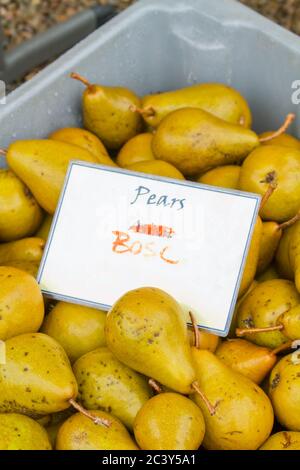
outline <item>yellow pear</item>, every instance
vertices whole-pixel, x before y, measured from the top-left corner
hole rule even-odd
[[[115,450],[138,450],[138,448],[132,439],[126,428],[121,423],[118,419],[102,411],[94,410],[93,414],[100,418],[109,420],[110,424],[108,427],[94,424],[91,420],[79,413],[77,413],[69,418],[60,426],[56,440],[56,450],[106,450],[110,451]]]
[[[222,362],[212,352],[193,348],[193,356],[196,368],[199,385],[215,408],[215,413],[211,415],[198,395],[194,395],[193,398],[201,409],[204,416],[206,430],[203,445],[207,450],[256,450],[264,443],[271,433],[274,421],[272,406],[266,394],[254,383],[246,377],[235,371]]]
[[[29,190],[20,179],[9,170],[0,170],[0,242],[6,242],[33,235],[41,223],[42,221],[42,211]]]
[[[53,338],[62,345],[72,364],[75,361],[83,355],[101,346],[105,345],[105,338],[104,329],[106,318],[106,312],[80,305],[72,304],[64,302],[58,302],[46,317],[42,327],[42,331]]]
[[[270,220],[278,222],[284,222],[294,217],[300,209],[300,180],[298,176],[300,169],[300,150],[281,146],[270,145],[266,146],[261,146],[250,153],[243,163],[241,169],[239,184],[239,189],[259,194],[264,194],[271,182],[278,182],[278,187],[272,196],[267,202],[261,212],[262,220]]]
[[[238,314],[239,307],[248,294],[254,289],[258,283],[255,279],[251,284],[247,291],[237,300],[232,318],[230,328],[229,335],[228,333],[229,338],[235,337],[236,329],[237,328]]]
[[[260,447],[260,450],[300,450],[300,432],[292,431],[282,431],[275,434],[271,435],[267,441]]]
[[[7,414],[0,414],[0,450],[51,450],[52,448],[47,433],[43,427],[31,418],[15,413],[9,413]]]
[[[79,386],[79,399],[86,409],[99,409],[111,413],[122,421],[129,429],[133,429],[133,423],[137,413],[144,404],[151,398],[152,394],[146,378],[142,376],[117,360],[111,352],[106,348],[102,347],[86,354],[77,360],[73,367],[73,370]]]
[[[280,225],[275,222],[270,221],[268,222],[263,222],[262,226],[262,230],[260,242],[259,253],[257,268],[257,273],[261,273],[265,271],[272,261],[278,247],[282,234],[282,229]]]
[[[152,148],[156,158],[165,161],[174,165],[186,176],[195,176],[212,168],[222,165],[238,163],[244,160],[250,152],[256,148],[259,144],[259,138],[254,132],[239,125],[226,122],[219,118],[205,111],[195,108],[183,108],[168,114],[161,122],[153,138]]]
[[[0,340],[4,341],[9,338],[25,333],[29,333],[38,331],[42,323],[44,315],[44,303],[40,288],[34,278],[30,275],[18,269],[10,267],[0,266]]]
[[[0,364],[0,412],[15,412],[35,417],[63,410],[71,406],[71,402],[77,395],[77,384],[67,357],[62,347],[53,339],[41,333],[31,333],[19,335],[9,339],[5,342],[6,358],[5,364]]]
[[[19,240],[0,244],[0,265],[6,264],[12,261],[27,261],[40,262],[42,257],[45,244],[45,241],[41,239],[36,237],[26,238]]]
[[[42,140],[22,140],[13,142],[8,148],[6,158],[9,166],[28,187],[41,207],[48,213],[53,214],[55,210],[64,181],[69,164],[73,160],[79,160],[94,163],[99,163],[99,159],[83,148],[68,143],[47,139]]]
[[[146,95],[142,101],[142,108],[140,111],[146,123],[154,128],[158,126],[164,117],[171,112],[181,108],[192,107],[202,109],[226,121],[234,124],[238,124],[247,128],[251,127],[252,118],[250,109],[246,101],[238,91],[226,85],[218,83],[204,83],[193,85],[173,91],[155,94]]]
[[[81,147],[86,150],[97,158],[99,163],[108,165],[113,166],[117,166],[114,162],[110,157],[106,149],[100,139],[92,133],[87,130],[79,128],[63,128],[57,130],[50,134],[49,138],[53,140],[64,142]]]
[[[262,222],[260,217],[258,216],[253,232],[251,241],[244,269],[239,291],[239,297],[243,296],[247,291],[250,287],[255,278],[259,257],[261,240],[262,230]]]
[[[129,367],[147,376],[180,393],[187,394],[192,391],[191,385],[196,380],[184,316],[178,303],[168,294],[157,288],[145,287],[127,292],[115,303],[107,315],[106,328],[106,339],[108,347],[118,359]]]
[[[233,189],[238,189],[238,185],[240,172],[240,167],[235,165],[224,165],[210,170],[199,177],[197,181],[204,184],[221,187]]]
[[[300,431],[300,417],[299,413],[300,401],[300,363],[297,351],[284,357],[276,364],[271,373],[269,380],[269,394],[274,410],[277,419],[283,427],[291,431]]]
[[[137,414],[134,424],[134,436],[140,448],[144,450],[197,450],[201,444],[205,433],[205,425],[203,416],[199,407],[192,401],[186,397],[175,393],[161,393],[147,401]]]
[[[276,256],[276,261],[278,270],[280,274],[289,279],[294,280],[297,288],[300,293],[300,250],[299,246],[300,240],[300,220],[292,226],[285,230],[282,238],[280,242]]]
[[[227,365],[236,371],[247,377],[255,383],[260,384],[275,364],[277,360],[276,354],[272,353],[270,349],[258,346],[242,339],[231,339],[222,342],[217,349],[216,356]]]
[[[176,167],[171,164],[161,160],[149,160],[147,161],[143,161],[137,162],[127,167],[130,170],[165,177],[184,180],[184,177],[180,171]]]
[[[121,87],[113,87],[94,84],[89,83],[86,79],[76,73],[72,73],[71,77],[82,82],[86,87],[82,99],[82,106],[84,127],[100,138],[104,145],[110,149],[118,149],[126,142],[134,136],[139,133],[142,123],[141,117],[131,109],[140,106],[140,99],[132,91],[127,88]]]
[[[280,279],[275,279],[259,283],[246,297],[239,307],[238,312],[238,329],[237,334],[242,336],[258,345],[268,347],[272,349],[280,346],[290,339],[286,336],[282,325],[278,323],[281,315],[293,310],[294,307],[298,307],[300,303],[300,296],[292,282]]]
[[[4,261],[3,266],[7,266],[15,268],[25,272],[36,278],[38,271],[40,263],[36,261],[13,260],[11,261],[5,262]]]
[[[153,133],[145,133],[139,134],[129,140],[120,150],[117,157],[116,161],[119,166],[125,168],[131,165],[141,161],[151,161],[155,158],[153,154],[152,147]]]

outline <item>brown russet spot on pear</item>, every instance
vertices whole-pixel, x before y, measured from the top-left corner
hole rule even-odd
[[[43,214],[41,209],[29,190],[24,184],[12,171],[5,169],[0,170],[0,242],[8,242],[33,235],[40,225],[42,221]]]
[[[59,428],[56,440],[56,449],[61,450],[138,450],[138,448],[125,427],[118,419],[102,411],[97,410],[93,410],[93,414],[101,420],[107,420],[112,424],[108,427],[95,425],[92,421],[81,414],[77,413],[66,420]]]
[[[86,87],[82,97],[82,107],[84,127],[99,137],[105,146],[109,149],[118,149],[130,139],[140,132],[142,125],[142,120],[139,114],[132,112],[131,107],[140,107],[140,99],[136,94],[127,88],[121,87],[113,87],[94,84],[89,83],[86,79],[76,73],[72,73],[71,77],[82,82]]]
[[[15,336],[25,333],[33,333],[38,331],[42,323],[44,316],[44,303],[41,291],[35,279],[27,273],[18,269],[11,267],[0,266],[0,340],[4,341]]]
[[[64,181],[69,164],[73,160],[78,160],[93,163],[99,163],[99,159],[84,148],[65,142],[47,139],[39,140],[21,140],[11,143],[8,148],[6,157],[8,165],[14,172],[28,187],[41,207],[49,214],[53,214],[55,210]]]
[[[237,124],[250,129],[252,121],[251,112],[247,102],[238,91],[226,85],[217,83],[204,83],[194,85],[176,90],[155,94],[150,94],[143,97],[141,109],[136,110],[140,113],[147,124],[155,128],[159,125],[164,118],[173,111],[183,108],[190,107],[202,109],[230,123]]]
[[[172,393],[168,392],[159,394],[147,401],[139,411],[135,419],[134,426],[134,435],[139,447],[143,450],[197,450],[201,444],[205,433],[205,425],[203,416],[199,407],[192,401],[188,398],[176,393]]]
[[[42,426],[32,419],[23,415],[15,413],[0,413],[0,450],[51,450],[52,448],[46,431]]]
[[[140,408],[151,398],[152,394],[146,378],[128,367],[121,362],[106,348],[102,347],[88,353],[79,358],[73,366],[73,370],[78,383],[79,391],[78,400],[88,409],[100,409],[111,414],[121,420],[126,427],[132,430],[135,417]]]

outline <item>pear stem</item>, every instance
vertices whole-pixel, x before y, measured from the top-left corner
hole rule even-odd
[[[294,120],[296,116],[295,115],[294,113],[291,113],[287,115],[285,120],[282,126],[276,131],[275,131],[271,134],[265,137],[262,137],[258,140],[261,142],[267,142],[279,136],[285,132]]]
[[[83,83],[85,86],[89,87],[93,86],[91,84],[86,78],[75,72],[72,72],[70,75],[70,77]]]
[[[216,409],[215,408],[210,402],[206,396],[201,390],[197,381],[194,381],[191,386],[194,390],[201,398],[205,404],[211,416],[212,416],[216,413]]]
[[[130,107],[130,111],[139,113],[140,114],[145,117],[153,117],[156,113],[155,109],[152,107],[148,107],[144,109],[133,105],[131,106]]]
[[[6,156],[7,152],[7,150],[5,149],[0,148],[0,155],[2,156]]]
[[[151,388],[157,393],[159,394],[163,391],[159,384],[153,379],[149,379],[148,383]]]
[[[296,222],[300,220],[300,210],[294,217],[287,221],[279,225],[278,224],[277,230],[284,230],[296,223]]]
[[[279,354],[281,352],[291,348],[293,343],[293,341],[289,341],[276,348],[271,351],[271,355],[273,356]]]
[[[94,424],[101,425],[108,428],[111,426],[111,422],[108,420],[104,418],[100,418],[100,417],[94,415],[87,410],[83,407],[77,402],[73,399],[70,399],[69,401],[70,405],[74,407],[75,409],[88,418],[94,422]]]
[[[241,337],[246,335],[249,334],[261,333],[266,332],[279,331],[283,329],[284,327],[282,324],[271,327],[259,328],[247,328],[243,329],[239,328],[236,329],[236,336]]]
[[[273,172],[275,173],[271,176],[275,179],[271,181],[270,180],[268,188],[263,197],[260,204],[260,208],[259,211],[261,212],[272,195],[276,189],[277,187],[277,182],[276,180],[277,176],[275,172]]]
[[[200,339],[199,332],[197,324],[195,317],[190,310],[189,315],[192,323],[194,334],[195,344],[195,348],[198,349],[200,349]]]

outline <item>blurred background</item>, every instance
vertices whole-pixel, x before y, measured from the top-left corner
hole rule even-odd
[[[136,0],[27,0],[0,0],[0,14],[3,34],[2,43],[2,48],[6,51],[12,51],[13,48],[32,38],[39,33],[47,31],[51,27],[67,21],[75,15],[96,5],[103,6],[109,5],[114,7],[116,12],[126,8]],[[296,33],[300,35],[300,0],[240,0],[240,1],[276,22]],[[23,81],[28,80],[47,63],[38,67],[34,67],[30,70],[20,79],[11,83],[9,89],[13,88]]]

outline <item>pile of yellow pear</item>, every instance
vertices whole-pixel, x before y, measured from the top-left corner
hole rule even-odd
[[[289,114],[280,129],[259,135],[251,130],[252,116],[246,100],[233,88],[218,83],[198,84],[183,89],[139,97],[127,88],[96,85],[74,72],[71,76],[85,86],[82,99],[83,128],[68,127],[53,131],[46,139],[14,141],[2,152],[0,158],[5,158],[8,168],[0,171],[0,450],[242,450],[300,450],[300,356],[294,348],[300,335],[300,141],[285,132],[295,116]],[[253,192],[262,195],[262,200],[253,235],[228,338],[222,339],[197,327],[193,316],[188,326],[181,306],[169,294],[153,287],[138,288],[123,295],[108,312],[63,302],[51,302],[44,298],[35,279],[69,162],[73,159],[181,180],[188,179],[202,184]],[[71,86],[76,87],[80,84],[70,80]]]

